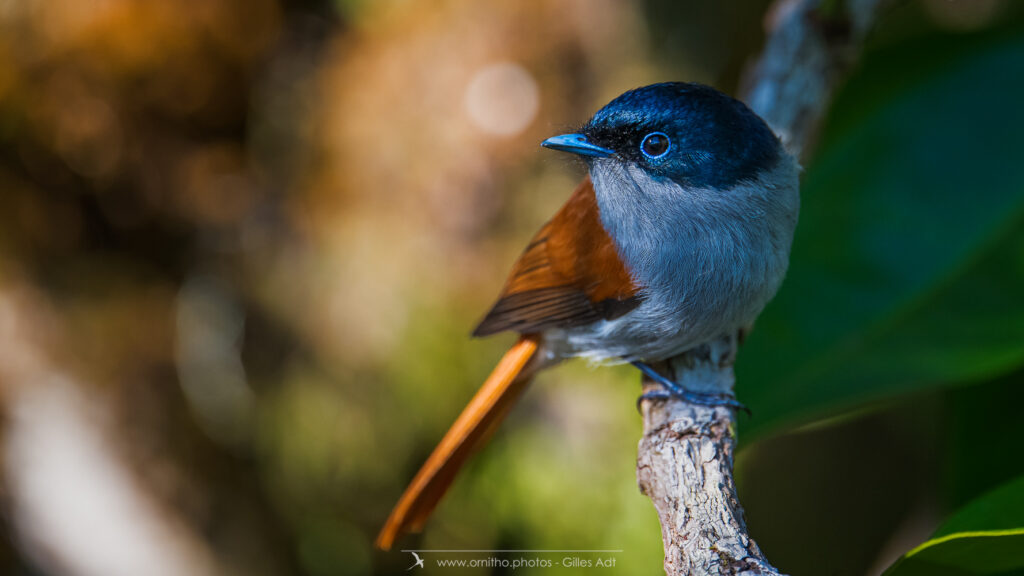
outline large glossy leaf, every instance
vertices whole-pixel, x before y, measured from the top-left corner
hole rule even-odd
[[[886,572],[885,576],[954,576],[978,574],[1001,574],[1024,569],[1024,528],[1015,530],[999,531],[985,531],[958,533],[928,541],[903,557]]]
[[[936,538],[948,536],[953,534],[985,530],[992,531],[1011,531],[1024,529],[1024,475],[1005,484],[965,505],[944,523],[935,533]]]
[[[1021,408],[1024,404],[1024,370],[1019,370],[980,386],[962,387],[943,395],[946,419],[941,431],[945,446],[942,456],[943,462],[942,500],[957,508],[1013,478],[1024,476],[1024,459],[1016,456],[1024,445],[1024,428],[1021,424]],[[1020,504],[1024,508],[1024,497]],[[1019,516],[1024,517],[1024,509]]]
[[[982,574],[997,574],[1024,570],[1024,476],[966,505],[938,530],[933,538],[907,553],[886,572],[886,576],[896,576]]]
[[[788,423],[807,421],[866,403],[939,386],[976,381],[1024,363],[1024,116],[1024,37],[1006,34],[997,39],[945,39],[893,47],[869,57],[835,103],[820,152],[806,174],[802,194],[803,206],[788,277],[782,291],[763,315],[737,363],[740,399],[752,407],[755,417],[742,423],[745,438]]]

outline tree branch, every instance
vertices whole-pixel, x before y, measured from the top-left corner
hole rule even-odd
[[[640,443],[637,472],[640,490],[651,498],[659,514],[665,548],[665,570],[669,574],[777,574],[747,534],[742,509],[736,496],[732,474],[735,439],[733,409],[720,406],[704,406],[674,401],[643,403],[644,436]],[[660,366],[662,372],[691,391],[713,393],[731,393],[734,381],[732,366],[736,347],[736,336],[703,345]],[[658,386],[645,380],[645,389]]]
[[[877,14],[881,0],[778,0],[769,12],[766,23],[768,30],[766,45],[763,54],[741,82],[743,97],[750,107],[769,123],[782,139],[788,150],[798,157],[813,140],[836,87],[858,55],[864,38]]]
[[[735,445],[735,412],[729,408],[692,405],[678,399],[644,402],[640,405],[645,429],[638,450],[637,478],[641,491],[651,498],[661,521],[667,575],[776,575],[781,573],[770,565],[748,533],[733,481],[733,456]],[[744,100],[777,131],[790,151],[799,156],[812,141],[838,82],[854,59],[876,13],[880,0],[847,0],[841,3],[818,0],[779,0],[768,17],[768,37],[764,53],[745,78]],[[732,334],[702,345],[654,367],[659,372],[692,391],[715,394],[732,394],[735,380],[732,366],[738,344],[738,335]],[[656,384],[644,379],[645,390]]]

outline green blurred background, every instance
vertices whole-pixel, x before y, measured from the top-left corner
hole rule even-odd
[[[566,199],[583,168],[537,146],[628,88],[665,79],[700,81],[732,93],[762,46],[769,2],[558,0],[445,1],[125,0],[8,0],[0,12],[0,573],[28,576],[150,574],[333,575],[405,573],[412,556],[372,551],[372,538],[404,486],[512,338],[472,340],[467,335],[495,296],[511,263],[528,238]],[[1024,372],[1024,8],[1014,1],[921,0],[888,3],[804,160],[803,209],[788,280],[739,355],[737,391],[754,416],[740,419],[737,482],[752,534],[773,563],[789,574],[877,575],[965,504],[1024,473],[1022,411]],[[422,535],[402,540],[397,549],[618,549],[615,574],[657,574],[663,563],[658,518],[635,484],[637,372],[572,362],[541,376],[488,448],[472,461]],[[999,496],[1024,503],[1020,481]],[[502,569],[464,568],[458,574],[510,573]],[[1024,527],[1024,517],[1014,515],[999,526]]]

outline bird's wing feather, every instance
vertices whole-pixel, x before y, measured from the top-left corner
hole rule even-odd
[[[620,316],[637,306],[640,302],[639,289],[619,255],[612,239],[602,225],[592,182],[588,176],[577,188],[566,204],[535,236],[515,265],[498,301],[476,329],[473,335],[482,336],[508,330],[524,333],[538,332],[552,328],[564,328],[583,325]]]

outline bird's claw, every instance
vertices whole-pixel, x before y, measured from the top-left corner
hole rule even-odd
[[[750,417],[751,413],[748,407],[738,401],[732,395],[722,394],[701,394],[688,391],[678,384],[660,374],[648,365],[641,362],[632,363],[647,376],[662,386],[662,388],[649,390],[640,395],[637,401],[638,411],[643,400],[666,400],[674,397],[693,404],[708,406],[724,406],[744,412]]]

